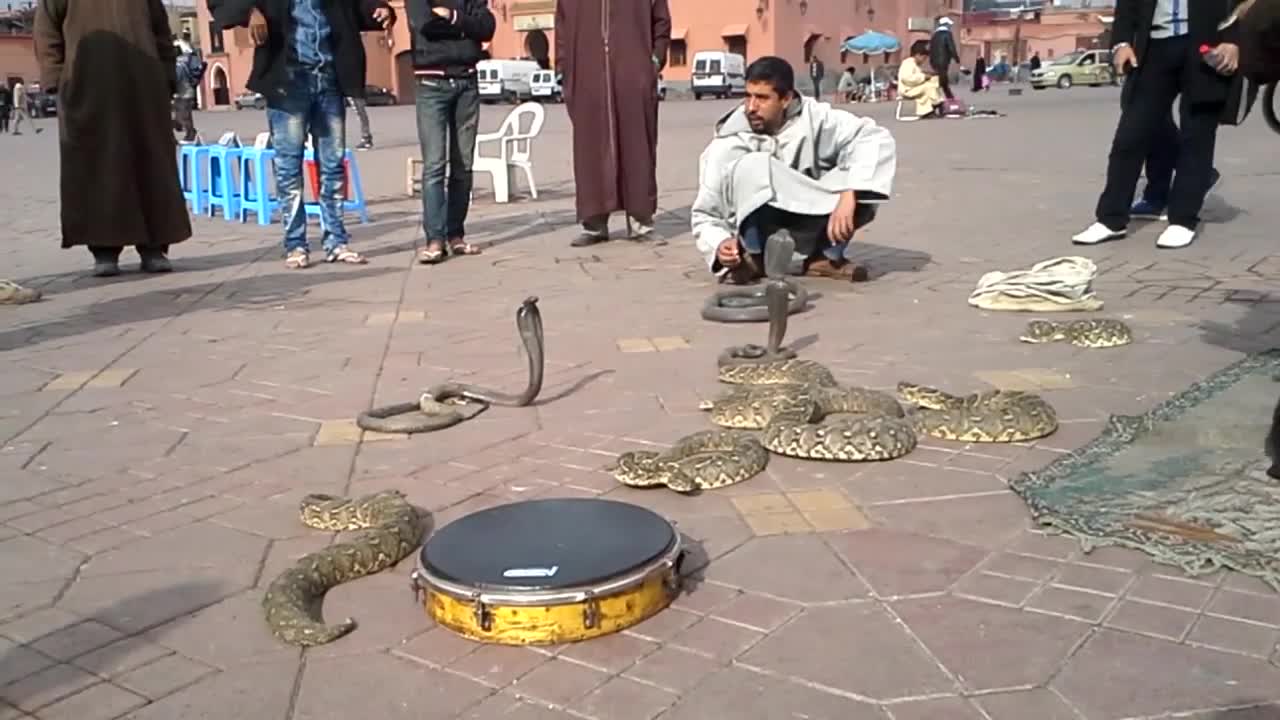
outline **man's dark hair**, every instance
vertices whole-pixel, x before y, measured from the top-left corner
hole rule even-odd
[[[793,94],[795,90],[795,81],[793,68],[785,59],[774,56],[764,56],[752,62],[745,71],[745,83],[768,83],[781,98]]]
[[[910,52],[911,56],[925,55],[929,54],[929,41],[921,39],[913,42],[910,48]]]

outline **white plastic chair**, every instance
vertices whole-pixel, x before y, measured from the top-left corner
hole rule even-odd
[[[532,199],[537,199],[538,195],[532,172],[531,158],[533,141],[540,133],[544,120],[544,111],[541,103],[527,102],[514,108],[504,120],[497,132],[477,135],[473,163],[473,173],[480,172],[490,173],[492,179],[496,203],[509,203],[511,186],[510,172],[513,167],[524,171]],[[496,142],[500,148],[497,156],[486,156],[481,154],[482,143]],[[528,130],[522,130],[524,116],[530,116]]]

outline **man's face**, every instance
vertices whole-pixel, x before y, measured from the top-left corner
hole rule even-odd
[[[769,82],[751,82],[746,85],[746,94],[744,102],[747,118],[753,133],[774,134],[782,127],[785,109],[791,98],[791,94],[780,95]]]

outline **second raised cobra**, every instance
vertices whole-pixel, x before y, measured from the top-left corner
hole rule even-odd
[[[356,422],[361,429],[378,432],[407,434],[429,432],[443,429],[475,416],[491,405],[518,407],[530,405],[541,391],[545,368],[545,354],[543,328],[537,297],[528,297],[516,312],[516,325],[528,358],[528,381],[524,390],[516,395],[464,383],[446,382],[428,388],[417,401],[375,408],[360,414]]]

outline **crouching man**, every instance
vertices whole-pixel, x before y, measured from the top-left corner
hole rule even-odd
[[[713,139],[701,155],[698,192],[691,210],[692,233],[711,271],[735,283],[751,283],[763,276],[763,254],[766,237],[787,229],[795,241],[801,274],[864,281],[868,271],[845,259],[845,250],[856,231],[874,219],[876,203],[887,201],[896,169],[895,140],[885,127],[795,92],[793,68],[783,58],[762,57],[746,68],[746,101],[717,122]]]

